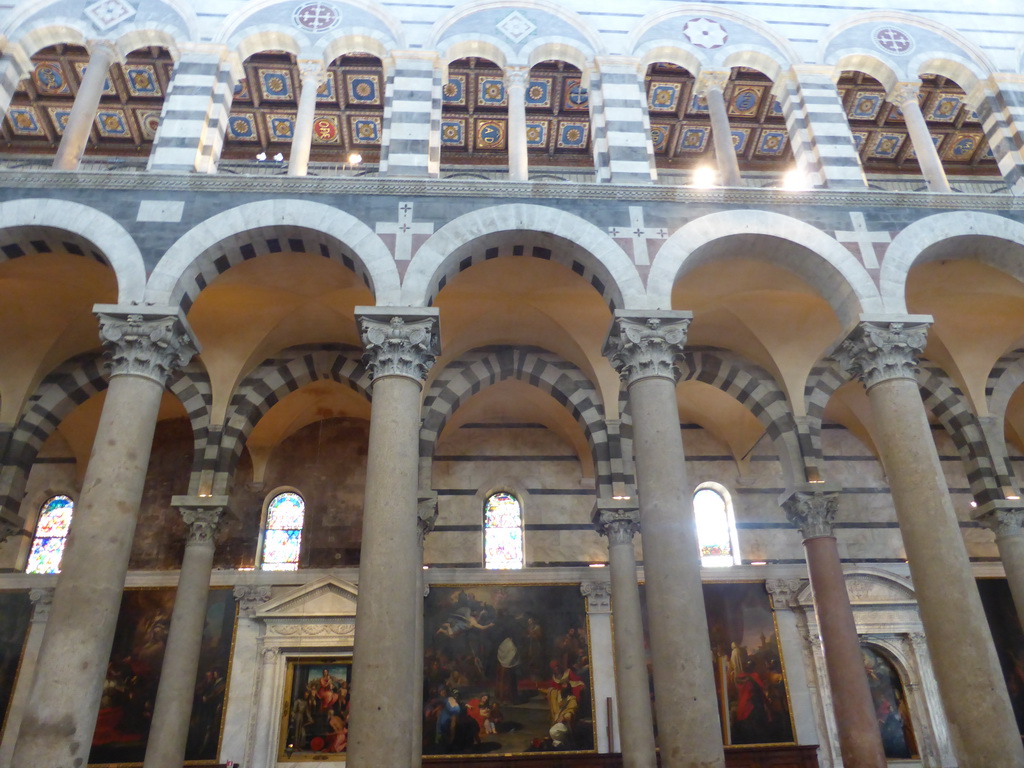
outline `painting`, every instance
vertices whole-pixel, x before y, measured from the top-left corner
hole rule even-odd
[[[428,755],[511,754],[543,752],[594,752],[595,744],[588,629],[584,600],[577,585],[488,586],[431,587],[424,609],[423,754]]]
[[[25,642],[27,637],[32,611],[29,591],[11,592],[0,592],[0,616],[4,617],[0,624],[0,727],[5,723],[15,686]]]
[[[712,583],[702,585],[713,660],[714,677],[725,746],[740,745],[794,743],[794,732],[782,657],[769,596],[762,581],[742,583]],[[646,604],[644,599],[643,618],[645,638],[649,637]]]
[[[1024,636],[1007,580],[1000,578],[980,579],[977,582],[983,605],[1011,701],[1019,732],[1024,736]]]
[[[166,644],[175,595],[174,588],[128,589],[123,595],[89,760],[90,765],[141,765],[144,757]],[[186,751],[186,762],[216,760],[219,745],[234,629],[235,605],[232,589],[211,589],[209,598]]]
[[[300,658],[288,660],[278,758],[283,761],[306,761],[345,760],[351,677],[351,658]]]
[[[864,644],[861,648],[864,665],[868,678],[872,701],[880,729],[885,756],[889,759],[909,759],[918,757],[917,745],[910,716],[906,694],[902,682],[894,665],[882,651],[872,645]]]

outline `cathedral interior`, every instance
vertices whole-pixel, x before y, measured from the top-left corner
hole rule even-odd
[[[280,768],[324,761],[359,768],[881,768],[1024,768],[1024,62],[1024,12],[1019,2],[851,4],[578,0],[11,0],[0,7],[0,767]]]

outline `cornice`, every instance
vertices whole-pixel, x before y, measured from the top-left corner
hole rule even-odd
[[[1024,198],[1005,195],[985,195],[966,193],[889,192],[873,190],[825,190],[793,191],[760,188],[694,189],[682,186],[534,181],[520,182],[490,180],[322,177],[297,177],[229,174],[177,174],[150,172],[133,173],[96,171],[0,170],[0,187],[24,190],[93,190],[247,194],[258,195],[321,195],[422,196],[548,200],[594,200],[681,203],[697,205],[776,206],[783,207],[800,206],[835,207],[858,210],[868,207],[891,207],[952,210],[1024,211]]]

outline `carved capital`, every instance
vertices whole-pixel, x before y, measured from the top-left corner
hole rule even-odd
[[[688,312],[654,311],[644,314],[632,314],[616,311],[603,353],[619,373],[620,377],[628,386],[642,379],[653,377],[660,377],[678,381],[681,375],[680,366],[692,314]]]
[[[583,582],[580,586],[580,591],[587,599],[587,607],[588,613],[610,613],[611,609],[611,591],[610,584],[605,581],[596,581],[592,582]]]
[[[0,509],[0,543],[2,543],[12,536],[19,534],[24,529],[20,519],[14,516],[9,516]]]
[[[507,67],[504,72],[504,76],[506,85],[509,89],[516,88],[525,89],[528,83],[530,75],[530,69],[527,67],[514,67]]]
[[[262,650],[262,657],[264,665],[274,665],[281,654],[281,648],[277,647],[264,647]]]
[[[609,546],[620,544],[630,544],[634,536],[640,529],[640,518],[638,509],[635,501],[626,501],[599,499],[595,507],[593,522],[598,533],[607,537],[609,541]]]
[[[862,381],[867,389],[883,381],[904,378],[914,380],[919,358],[926,345],[930,319],[916,316],[900,322],[876,321],[862,321],[833,353],[832,357],[852,376]]]
[[[374,380],[387,376],[401,376],[414,379],[418,382],[424,380],[440,351],[439,329],[436,311],[432,313],[422,311],[418,314],[404,313],[400,310],[393,312],[381,312],[375,308],[370,308],[370,312],[361,312],[364,308],[359,307],[356,311],[361,337],[365,350],[363,361]]]
[[[306,81],[312,81],[317,88],[325,82],[328,74],[326,68],[321,60],[304,60],[300,59],[297,63],[301,79],[304,87],[306,87]]]
[[[973,515],[973,519],[994,532],[997,540],[1017,536],[1024,535],[1024,502],[1000,499],[989,502],[978,508]]]
[[[116,43],[111,40],[97,38],[88,40],[85,44],[90,55],[90,63],[92,63],[94,58],[102,64],[105,60],[108,69],[115,62],[123,62],[124,57]]]
[[[892,88],[887,95],[887,99],[902,110],[909,101],[918,106],[921,82],[898,82]]]
[[[771,597],[773,609],[778,610],[790,609],[797,606],[796,596],[805,583],[799,579],[770,579],[765,582],[765,586],[767,591]]]
[[[731,70],[720,70],[706,69],[700,71],[696,80],[694,89],[698,96],[707,98],[709,91],[716,90],[723,94],[731,74]]]
[[[169,377],[175,370],[185,366],[199,350],[192,333],[184,318],[175,309],[168,312],[154,312],[142,307],[136,312],[129,312],[110,305],[98,305],[94,308],[99,319],[100,337],[105,348],[111,375],[133,375],[147,377],[165,386]]]
[[[838,507],[838,493],[833,490],[804,490],[798,489],[782,500],[781,504],[790,522],[797,526],[805,540],[814,538],[834,536],[833,526]]]
[[[271,589],[269,586],[239,585],[234,588],[233,594],[239,606],[239,615],[246,618],[252,618],[261,605],[269,601],[271,594]]]
[[[229,501],[227,496],[172,496],[172,506],[177,507],[188,530],[187,544],[212,544],[216,536],[223,513]]]
[[[29,594],[30,600],[33,606],[32,622],[46,623],[51,608],[55,590],[51,588],[33,588]]]
[[[434,493],[421,497],[418,502],[417,513],[417,523],[421,543],[434,528],[438,517],[438,509],[437,494]]]

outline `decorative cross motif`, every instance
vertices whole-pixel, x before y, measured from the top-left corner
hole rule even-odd
[[[404,201],[399,203],[398,212],[398,219],[397,223],[387,222],[378,222],[375,227],[376,234],[395,235],[395,241],[394,254],[396,261],[409,261],[413,254],[413,236],[418,235],[431,235],[434,231],[434,224],[426,222],[413,222],[413,202]]]
[[[864,266],[869,269],[879,269],[879,264],[874,248],[874,243],[885,244],[891,243],[891,237],[888,232],[882,231],[872,232],[868,230],[863,212],[850,211],[850,215],[853,231],[836,231],[835,236],[838,241],[844,243],[852,243],[858,246]]]
[[[665,240],[670,235],[666,228],[646,228],[644,220],[643,206],[629,206],[630,222],[628,229],[620,227],[609,227],[608,232],[614,238],[629,238],[632,243],[632,249],[634,261],[637,265],[650,265],[650,258],[647,240]]]
[[[299,7],[295,12],[293,16],[294,23],[300,28],[315,32],[325,32],[337,26],[341,20],[341,12],[331,4],[322,2],[312,2]]]
[[[882,27],[875,30],[873,36],[873,40],[878,47],[892,54],[901,55],[909,53],[914,46],[913,40],[907,33],[900,29],[893,27]]]
[[[86,8],[84,13],[100,31],[105,31],[122,22],[127,20],[136,14],[136,9],[131,5],[123,0],[99,0]]]

